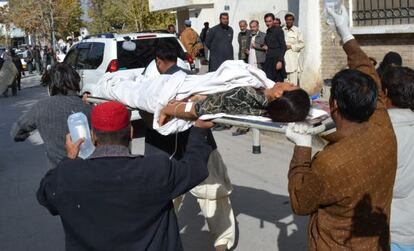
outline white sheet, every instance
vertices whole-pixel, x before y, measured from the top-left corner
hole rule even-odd
[[[272,88],[275,83],[267,78],[264,72],[241,61],[225,61],[216,72],[209,73],[202,75],[188,75],[181,71],[171,75],[159,75],[146,73],[146,77],[133,71],[110,73],[105,74],[101,80],[95,85],[88,85],[84,87],[84,91],[90,92],[93,96],[105,98],[113,100],[117,100],[131,107],[140,109],[154,114],[153,128],[161,134],[166,135],[181,131],[187,130],[194,122],[177,119],[173,119],[163,126],[158,125],[159,114],[162,108],[166,106],[169,101],[174,99],[181,100],[195,94],[201,94],[205,95],[227,91],[237,87],[250,86],[257,88]]]

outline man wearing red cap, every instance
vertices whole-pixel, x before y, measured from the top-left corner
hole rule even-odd
[[[212,148],[207,141],[209,128],[214,124],[210,122],[197,121],[195,127],[191,129],[186,150],[182,159],[178,161],[162,155],[140,156],[134,156],[130,154],[128,147],[130,140],[131,130],[129,114],[124,105],[116,102],[109,102],[96,106],[92,111],[91,117],[92,129],[92,139],[96,147],[95,151],[88,159],[84,160],[77,157],[82,140],[73,144],[68,134],[66,141],[67,157],[54,169],[50,170],[42,180],[37,195],[39,203],[46,207],[52,215],[60,215],[65,230],[66,240],[66,250],[152,250],[156,251],[165,250],[182,250],[177,221],[172,201],[176,197],[186,192],[201,182],[208,176],[207,161]]]

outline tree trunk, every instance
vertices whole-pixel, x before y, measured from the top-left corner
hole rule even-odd
[[[135,32],[139,32],[140,31],[138,22],[137,18],[134,19],[135,23]]]

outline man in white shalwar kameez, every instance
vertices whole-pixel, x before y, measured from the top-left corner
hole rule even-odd
[[[294,83],[292,84],[299,85],[299,76],[301,68],[300,66],[299,57],[301,52],[305,46],[302,34],[299,28],[296,26],[294,24],[295,17],[293,13],[289,12],[285,16],[285,20],[286,24],[283,28],[286,43],[287,47],[287,50],[285,54],[285,59],[287,78],[287,82]]]

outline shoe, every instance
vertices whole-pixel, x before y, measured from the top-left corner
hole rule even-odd
[[[216,246],[215,249],[217,251],[227,251],[228,249],[227,250],[227,245],[218,245],[220,246]]]
[[[234,132],[233,131],[232,136],[237,136],[246,134],[249,130],[249,128],[239,128]]]

